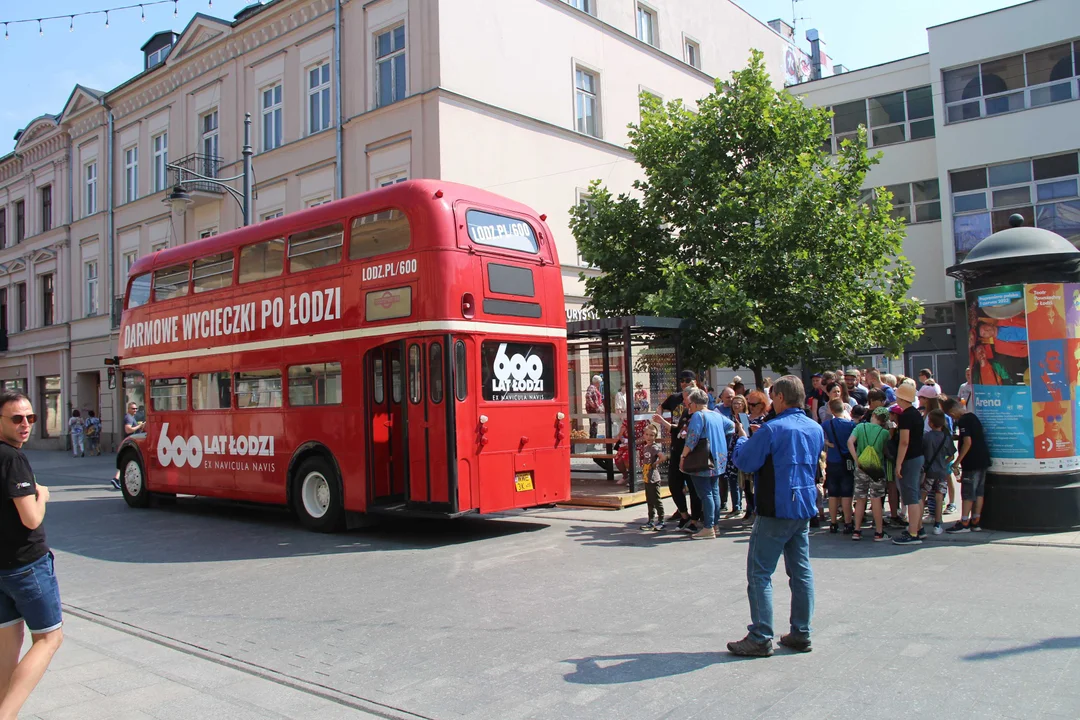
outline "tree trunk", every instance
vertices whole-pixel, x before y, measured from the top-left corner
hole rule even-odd
[[[753,369],[755,381],[755,385],[758,390],[764,390],[763,383],[763,374],[761,365],[755,365]]]

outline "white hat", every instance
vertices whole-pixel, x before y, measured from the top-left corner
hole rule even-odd
[[[939,397],[939,393],[936,387],[931,384],[925,384],[917,390],[917,397],[922,398],[932,398]]]

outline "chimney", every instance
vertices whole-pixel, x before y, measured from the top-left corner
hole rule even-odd
[[[838,75],[846,72],[847,68],[842,64],[837,63],[833,65],[833,75]]]
[[[825,51],[825,42],[821,39],[817,29],[811,29],[806,32],[806,39],[809,41],[811,49],[811,80],[817,80],[831,75],[830,64],[830,60]]]
[[[781,19],[775,19],[768,22],[768,26],[784,38],[790,42],[794,42],[795,31],[793,27]]]

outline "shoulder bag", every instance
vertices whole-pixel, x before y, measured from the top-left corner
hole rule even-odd
[[[691,451],[682,459],[682,471],[688,474],[703,473],[714,469],[714,465],[709,441],[707,436],[703,432],[697,443]]]

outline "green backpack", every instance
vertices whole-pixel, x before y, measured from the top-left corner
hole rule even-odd
[[[858,456],[858,464],[860,469],[873,479],[882,479],[885,475],[883,459],[882,455],[884,440],[888,438],[888,431],[880,426],[873,423],[862,423],[856,429],[856,442],[864,442],[865,446]]]

